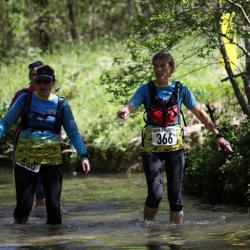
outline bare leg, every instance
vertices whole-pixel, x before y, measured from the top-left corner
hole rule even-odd
[[[158,211],[158,208],[150,208],[145,205],[144,208],[144,221],[149,221],[153,220],[155,216]]]
[[[183,218],[183,211],[178,212],[170,211],[170,223],[177,224],[182,224]]]

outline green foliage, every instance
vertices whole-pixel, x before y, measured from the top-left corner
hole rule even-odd
[[[26,11],[25,0],[19,1],[0,1],[0,24],[1,28],[0,39],[0,55],[3,59],[9,57],[10,60],[13,57],[19,57],[24,55],[25,48],[29,43],[29,37],[26,29],[28,24],[28,18],[26,15]]]
[[[116,66],[110,70],[106,70],[101,77],[101,84],[107,86],[108,91],[112,93],[117,101],[124,103],[128,100],[136,88],[144,79],[145,81],[151,77],[151,70],[149,62],[148,64],[148,59],[142,56],[136,63],[132,63],[132,58],[117,58],[113,61]]]
[[[250,151],[249,147],[250,143],[250,119],[241,125],[235,132],[233,140],[234,146],[234,151],[232,155],[225,163],[220,169],[224,176],[225,180],[225,191],[224,196],[227,201],[233,200],[239,204],[243,202],[250,202],[249,190],[250,184]]]
[[[243,122],[239,127],[234,127],[227,122],[223,123],[223,129],[225,132],[226,137],[232,144],[235,151],[229,154],[216,149],[213,136],[208,137],[201,148],[193,148],[187,155],[187,163],[185,175],[184,186],[185,192],[216,203],[227,202],[242,205],[242,204],[249,205],[250,165],[250,152],[249,148],[250,142],[250,121],[248,120]]]
[[[5,62],[9,62],[13,60],[21,60],[25,57],[30,56],[33,50],[51,51],[62,47],[66,44],[71,44],[72,42],[87,41],[90,43],[96,42],[102,39],[122,39],[131,29],[131,24],[136,22],[136,18],[139,14],[140,9],[137,3],[132,1],[94,0],[81,1],[65,0],[61,1],[57,0],[51,1],[21,0],[19,1],[0,1],[0,24],[1,28],[0,39],[0,56]]]

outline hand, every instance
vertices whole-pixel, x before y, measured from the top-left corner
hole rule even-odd
[[[90,163],[88,159],[83,159],[82,162],[82,167],[84,174],[88,174],[90,171]]]
[[[232,152],[233,150],[230,144],[225,138],[221,137],[216,139],[216,144],[217,144],[219,148],[224,149],[226,151]]]
[[[130,111],[128,106],[123,106],[125,107],[121,108],[122,109],[118,111],[117,114],[119,118],[124,119],[129,115]]]

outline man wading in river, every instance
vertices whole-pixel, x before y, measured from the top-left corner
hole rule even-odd
[[[170,222],[178,224],[183,222],[183,206],[181,198],[181,192],[183,173],[185,162],[181,124],[181,107],[182,103],[213,133],[218,146],[227,151],[232,151],[230,143],[224,138],[222,134],[204,111],[200,107],[190,90],[183,84],[176,80],[170,81],[169,79],[175,68],[174,60],[170,54],[166,52],[159,52],[153,56],[152,61],[155,79],[139,87],[128,103],[118,111],[118,116],[124,120],[131,112],[136,110],[143,103],[146,113],[146,125],[142,132],[142,159],[148,187],[148,195],[145,202],[144,211],[144,220],[150,221],[155,217],[162,199],[163,190],[162,179],[162,165],[164,161],[167,177],[167,181],[168,199],[170,207]]]

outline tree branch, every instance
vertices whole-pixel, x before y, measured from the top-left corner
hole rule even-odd
[[[242,46],[238,43],[233,40],[233,39],[228,37],[226,34],[220,33],[218,34],[223,37],[224,37],[229,40],[230,43],[234,44],[240,49],[241,49],[246,56],[250,57],[250,53]]]
[[[234,0],[227,0],[227,1],[240,9],[244,16],[249,26],[250,26],[250,20],[245,11],[243,7],[239,3]]]
[[[207,64],[201,67],[195,69],[184,74],[180,76],[178,76],[178,79],[182,78],[190,74],[198,71],[208,67],[215,64],[219,64],[217,63],[210,63],[208,64]]]
[[[177,65],[176,63],[176,67],[177,67],[182,64],[183,64],[184,61],[190,58],[191,58],[199,53],[198,51],[197,51],[193,53],[189,55],[188,55],[183,58],[182,59]]]
[[[241,77],[245,75],[247,73],[245,72],[240,72],[242,73],[234,74],[232,77],[234,78]],[[229,78],[231,77],[227,77],[221,80],[221,82],[223,82],[231,79]]]

